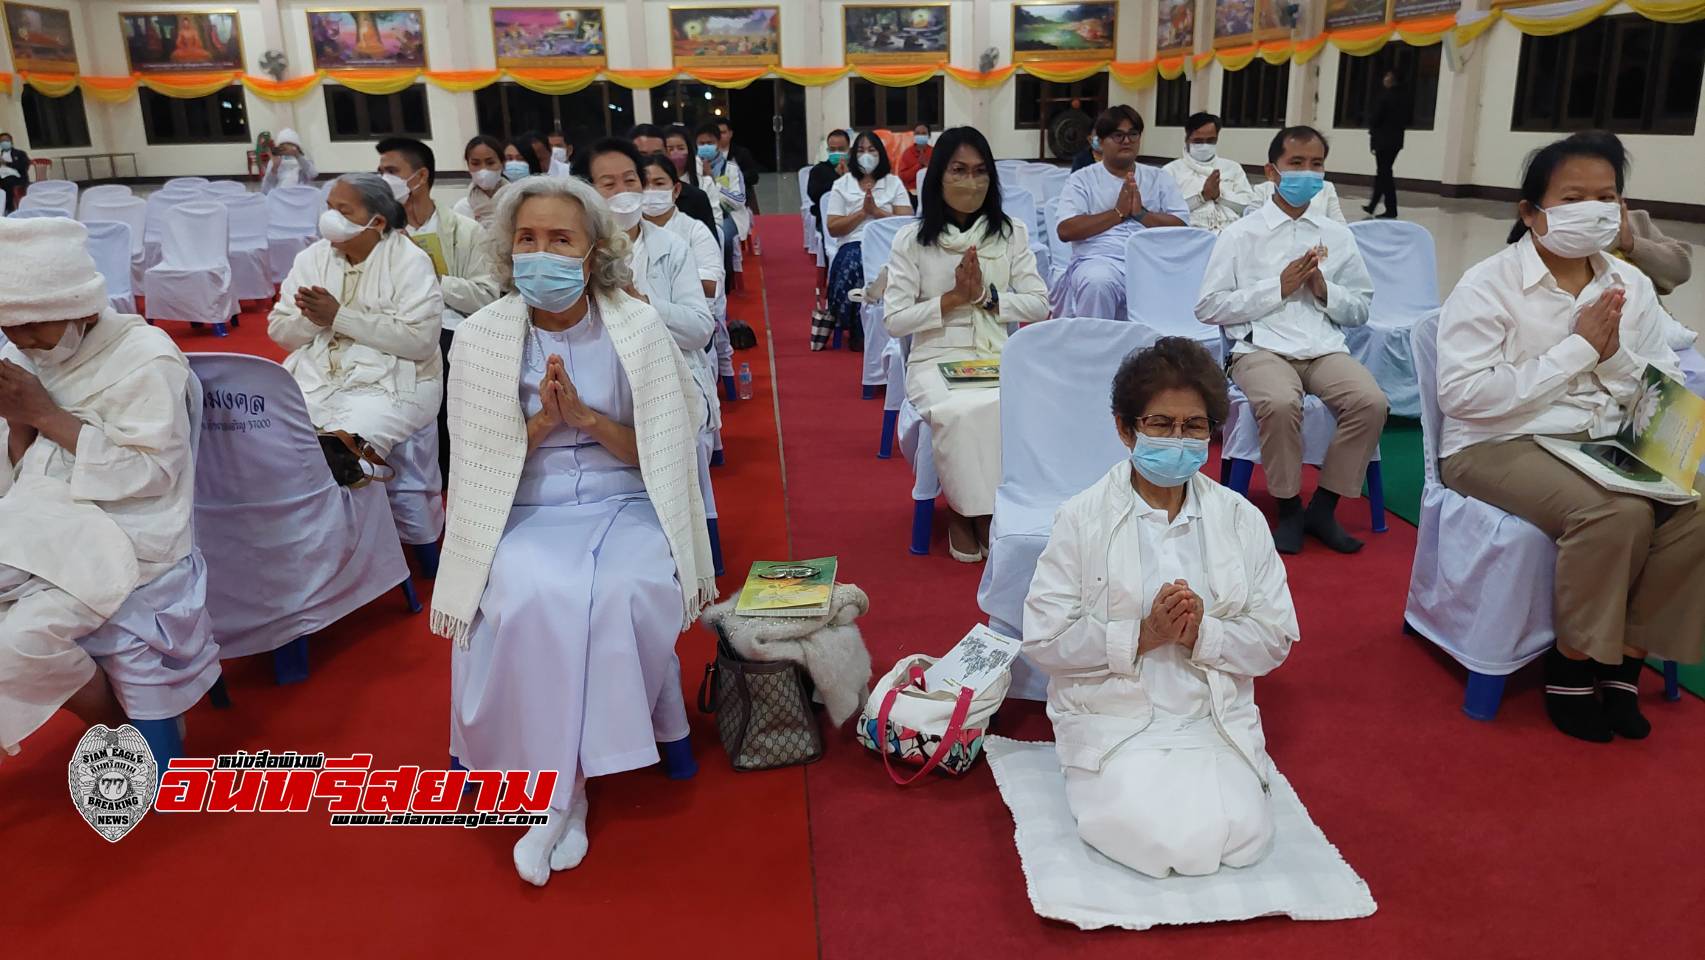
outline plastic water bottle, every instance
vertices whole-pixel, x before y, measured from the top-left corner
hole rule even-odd
[[[737,378],[737,395],[742,400],[749,400],[753,398],[753,379],[749,363],[743,362],[740,366]]]

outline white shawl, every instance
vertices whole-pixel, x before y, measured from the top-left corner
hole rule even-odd
[[[527,437],[519,390],[529,309],[517,294],[510,294],[472,315],[457,328],[447,401],[451,450],[447,527],[431,611],[431,630],[466,647],[527,455]],[[633,391],[636,436],[643,481],[671,549],[683,595],[683,631],[715,597],[716,590],[703,501],[699,492],[696,454],[697,426],[704,418],[703,403],[687,365],[655,309],[618,291],[594,299]]]
[[[1164,166],[1165,172],[1172,176],[1190,208],[1188,225],[1209,230],[1216,233],[1242,216],[1246,209],[1260,202],[1241,165],[1227,157],[1217,157],[1209,163],[1202,163],[1186,154]],[[1217,171],[1221,176],[1219,200],[1209,201],[1200,196],[1207,178]]]

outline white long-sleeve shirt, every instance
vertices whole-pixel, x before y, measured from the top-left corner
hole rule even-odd
[[[1219,235],[1204,275],[1195,315],[1201,322],[1225,327],[1237,355],[1263,349],[1290,359],[1309,359],[1348,351],[1341,328],[1366,324],[1373,284],[1349,229],[1310,207],[1294,219],[1271,201],[1259,210],[1230,225]],[[1320,267],[1328,293],[1323,304],[1305,282],[1287,297],[1281,294],[1281,274],[1288,264],[1319,244],[1328,248]]]
[[[1188,225],[1218,233],[1241,217],[1248,208],[1262,202],[1251,185],[1241,164],[1226,157],[1216,157],[1211,163],[1203,164],[1186,155],[1169,163],[1162,169],[1174,179],[1189,209]],[[1210,201],[1203,197],[1202,191],[1208,177],[1217,171],[1221,175],[1218,198]]]
[[[838,179],[829,193],[825,194],[821,202],[825,218],[843,216],[862,209],[865,194],[859,177],[849,172]],[[871,195],[877,207],[887,213],[892,213],[898,206],[910,206],[909,194],[897,176],[890,174],[873,184]],[[861,241],[866,221],[861,221],[849,231],[834,239],[840,245]]]
[[[1438,330],[1438,388],[1444,419],[1439,456],[1443,459],[1473,444],[1533,435],[1589,434],[1600,438],[1618,432],[1649,364],[1680,380],[1680,361],[1666,340],[1670,322],[1649,279],[1631,264],[1600,254],[1591,258],[1595,278],[1574,298],[1561,289],[1539,255],[1530,234],[1467,270],[1443,305]],[[1596,348],[1574,331],[1577,315],[1617,284],[1626,291],[1617,352],[1601,363]]]

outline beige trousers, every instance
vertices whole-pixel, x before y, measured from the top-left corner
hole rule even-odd
[[[1387,399],[1369,372],[1345,352],[1307,360],[1289,359],[1263,349],[1235,357],[1230,375],[1248,399],[1257,420],[1263,469],[1269,492],[1279,500],[1298,496],[1301,489],[1303,404],[1305,394],[1317,396],[1336,417],[1337,427],[1319,474],[1319,486],[1342,497],[1359,498],[1367,468],[1377,446],[1387,415]]]
[[[1560,643],[1606,664],[1620,663],[1625,645],[1647,650],[1654,655],[1683,662],[1698,662],[1705,641],[1705,506],[1668,506],[1643,497],[1611,493],[1553,456],[1530,438],[1472,445],[1441,462],[1441,476],[1449,488],[1529,521],[1556,541],[1558,549],[1554,593],[1554,629]]]

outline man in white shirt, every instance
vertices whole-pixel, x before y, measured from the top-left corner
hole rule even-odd
[[[1283,129],[1271,142],[1265,176],[1276,185],[1273,197],[1262,207],[1227,227],[1220,235],[1206,270],[1195,315],[1203,322],[1221,326],[1234,345],[1230,375],[1246,395],[1258,421],[1262,461],[1269,491],[1280,503],[1274,542],[1281,553],[1299,553],[1306,533],[1342,553],[1353,553],[1363,545],[1338,526],[1334,512],[1340,497],[1357,498],[1387,415],[1387,400],[1370,373],[1349,355],[1341,328],[1366,323],[1373,284],[1348,229],[1315,209],[1310,203],[1323,182],[1328,143],[1315,128],[1300,126]],[[1337,428],[1320,471],[1318,489],[1305,511],[1300,500],[1304,393],[1318,396],[1337,418]]]
[[[1190,116],[1185,123],[1186,146],[1184,155],[1163,168],[1177,183],[1190,209],[1189,225],[1217,233],[1242,216],[1246,209],[1259,203],[1240,163],[1217,155],[1217,145],[1221,122],[1218,116],[1203,111]]]
[[[1118,105],[1105,110],[1096,121],[1095,132],[1102,147],[1102,161],[1072,173],[1061,192],[1058,211],[1058,239],[1072,245],[1072,259],[1053,297],[1053,315],[1126,320],[1125,281],[1126,242],[1136,232],[1149,227],[1183,226],[1189,212],[1174,180],[1161,169],[1137,163],[1144,122],[1130,106]]]

